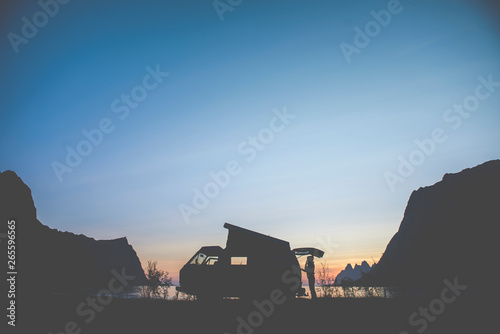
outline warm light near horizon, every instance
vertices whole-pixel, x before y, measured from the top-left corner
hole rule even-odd
[[[362,261],[367,261],[370,265],[374,264],[371,258],[337,258],[333,257],[315,258],[316,274],[316,279],[318,279],[318,274],[324,263],[328,268],[328,274],[336,277],[341,270],[345,269],[346,265],[350,263],[354,268],[355,264],[361,265]],[[144,259],[140,258],[143,268],[147,268],[147,261],[157,261],[159,269],[166,271],[176,284],[178,283],[180,269],[187,263],[190,258],[190,256],[183,260],[178,259],[174,260],[162,259],[158,260],[150,259]],[[302,269],[305,266],[306,257],[297,258]],[[305,275],[302,275],[303,284],[307,284],[307,279]]]

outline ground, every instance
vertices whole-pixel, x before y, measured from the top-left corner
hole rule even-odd
[[[492,330],[487,328],[489,320],[494,319],[492,303],[484,299],[464,297],[450,304],[437,316],[429,315],[429,320],[417,313],[429,306],[430,300],[401,298],[391,299],[374,298],[354,299],[349,298],[316,300],[300,299],[286,302],[280,305],[265,303],[258,307],[254,303],[237,300],[225,300],[214,303],[191,301],[177,301],[126,299],[98,300],[90,305],[85,296],[45,296],[29,304],[18,308],[15,332],[24,333],[78,334],[103,333],[242,333],[246,334],[259,333],[407,333],[445,333],[486,333]],[[413,319],[413,325],[409,323],[409,318],[414,312],[418,314]]]

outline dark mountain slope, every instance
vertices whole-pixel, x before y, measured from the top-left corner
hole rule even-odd
[[[446,174],[441,181],[431,186],[418,189],[410,197],[399,230],[392,238],[378,264],[362,279],[358,283],[366,284],[399,286],[408,288],[414,291],[433,293],[444,286],[443,280],[447,279],[452,282],[456,277],[460,284],[469,285],[468,292],[477,294],[488,293],[490,285],[497,276],[496,267],[498,252],[498,237],[500,221],[500,160],[494,160],[470,169],[466,169],[456,174]]]
[[[138,256],[125,237],[113,240],[96,240],[83,235],[77,235],[52,229],[44,225],[37,219],[35,206],[31,194],[30,188],[12,171],[4,171],[0,176],[0,244],[3,263],[7,263],[7,222],[13,218],[16,222],[16,264],[18,293],[22,296],[38,291],[51,292],[56,291],[81,290],[85,288],[94,288],[107,286],[113,269],[119,272],[124,268],[127,274],[135,276],[135,280],[130,284],[141,284],[146,280]]]

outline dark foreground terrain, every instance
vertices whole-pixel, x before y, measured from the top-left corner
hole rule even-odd
[[[482,333],[496,332],[499,327],[495,326],[498,308],[492,301],[463,295],[448,304],[437,302],[441,297],[434,299],[408,299],[404,298],[390,299],[371,298],[365,299],[321,299],[313,301],[306,299],[299,299],[270,307],[269,303],[264,303],[261,310],[254,304],[238,300],[226,300],[216,303],[130,299],[114,299],[106,301],[107,305],[96,302],[92,307],[85,296],[62,296],[40,297],[37,301],[19,308],[14,333],[72,333],[76,334],[99,333],[243,333],[409,333]],[[408,320],[413,314],[412,325]],[[434,316],[429,307],[438,314]]]

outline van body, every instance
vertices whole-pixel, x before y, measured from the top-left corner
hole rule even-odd
[[[302,287],[300,267],[296,255],[312,254],[319,257],[323,255],[322,251],[312,248],[300,248],[298,253],[291,250],[288,242],[227,223],[223,225],[229,232],[225,250],[219,246],[205,246],[195,253],[180,271],[179,280],[180,285],[176,290],[194,295],[199,299],[220,299],[224,297],[254,298],[261,295],[265,295],[276,289],[281,289],[283,293],[289,297],[304,295],[305,291]]]

